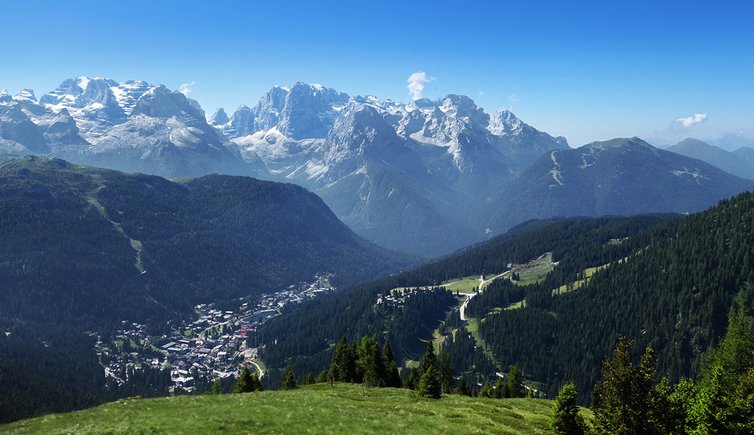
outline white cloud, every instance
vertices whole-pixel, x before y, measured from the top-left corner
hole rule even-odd
[[[485,93],[484,91],[479,91],[478,93],[479,97],[484,97]]]
[[[513,94],[512,94],[508,96],[509,104],[509,111],[513,111],[514,105],[519,102],[519,98],[517,95]]]
[[[681,126],[684,128],[688,128],[693,125],[701,123],[707,120],[707,113],[697,113],[687,117],[682,117],[675,120],[674,124]]]
[[[195,80],[190,82],[181,84],[179,88],[179,92],[183,93],[186,97],[187,96],[191,93],[192,89],[196,84]]]
[[[412,100],[417,100],[422,98],[425,86],[436,79],[433,77],[428,77],[425,72],[420,71],[414,73],[410,75],[407,81],[408,84],[407,87],[411,95]]]

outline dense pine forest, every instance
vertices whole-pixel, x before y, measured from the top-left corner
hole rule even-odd
[[[89,405],[113,396],[113,390],[104,391],[103,373],[92,348],[96,338],[84,333],[90,331],[106,334],[124,320],[146,324],[152,334],[161,335],[170,319],[191,318],[195,304],[274,292],[298,282],[311,280],[316,273],[332,273],[334,285],[345,286],[381,275],[415,261],[409,257],[389,252],[359,238],[334,216],[319,198],[297,186],[256,180],[248,177],[211,176],[174,182],[159,177],[79,166],[57,159],[26,157],[0,162],[0,367],[3,419],[26,417],[36,412],[62,411]],[[165,393],[164,377],[148,373],[144,387],[117,393],[150,395],[153,390]],[[9,401],[10,397],[27,398]]]
[[[540,386],[552,398],[565,381],[574,381],[581,403],[590,403],[592,387],[599,379],[602,362],[610,354],[620,336],[630,337],[640,349],[650,344],[655,352],[658,372],[674,383],[684,376],[699,377],[705,352],[717,344],[726,331],[727,314],[735,295],[751,278],[754,238],[754,195],[746,192],[708,211],[687,217],[661,216],[540,221],[522,225],[505,235],[404,274],[389,277],[305,305],[268,323],[259,333],[268,344],[263,356],[270,365],[280,367],[292,361],[301,373],[322,370],[329,358],[333,344],[339,336],[357,337],[367,335],[389,336],[401,363],[417,357],[415,349],[435,331],[446,334],[444,350],[451,356],[456,377],[475,374],[480,381],[514,364],[522,369],[526,378]],[[511,263],[523,263],[551,251],[554,267],[541,281],[525,285],[509,280],[496,280],[468,303],[467,315],[479,325],[474,337],[452,308],[426,305],[426,316],[437,320],[419,330],[400,330],[406,337],[395,336],[391,327],[402,307],[386,315],[376,301],[379,296],[399,287],[441,284],[444,280],[482,273],[500,273]],[[402,346],[412,341],[416,344],[407,349]],[[318,325],[312,331],[306,325]]]

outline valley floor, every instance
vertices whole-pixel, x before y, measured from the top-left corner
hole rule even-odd
[[[150,399],[128,399],[77,412],[50,415],[0,426],[0,433],[114,433],[394,433],[454,433],[508,433],[548,433],[552,402],[538,399],[485,399],[445,394],[441,400],[413,398],[409,389],[369,389],[354,384],[338,384],[334,387],[324,384],[317,384],[290,391],[268,391],[257,393],[191,396]]]

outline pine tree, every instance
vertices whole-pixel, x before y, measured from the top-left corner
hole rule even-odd
[[[455,392],[457,394],[471,397],[471,392],[468,387],[465,378],[462,378],[458,386],[456,387]]]
[[[332,357],[329,369],[328,375],[330,382],[352,382],[349,376],[347,369],[348,347],[347,338],[343,337],[337,344]]]
[[[422,357],[419,368],[420,375],[424,373],[431,366],[437,369],[437,358],[434,352],[433,342],[430,339],[427,343],[425,352]]]
[[[737,295],[734,304],[729,313],[728,330],[717,348],[709,352],[706,366],[703,372],[701,385],[694,404],[691,406],[690,417],[693,431],[699,433],[750,433],[754,425],[754,351],[754,302],[754,288],[748,287]]]
[[[251,373],[247,366],[244,366],[241,371],[239,376],[236,382],[233,387],[233,393],[243,393],[252,391],[251,381]]]
[[[376,339],[372,337],[363,337],[361,345],[359,362],[364,374],[363,377],[363,384],[368,387],[383,387],[385,384],[385,369],[382,357],[382,352]]]
[[[498,377],[494,388],[494,397],[500,399],[504,398],[509,397],[508,388],[507,390],[507,385],[503,380],[502,378]]]
[[[577,435],[585,433],[585,423],[579,412],[579,408],[577,404],[577,392],[574,384],[570,383],[563,386],[560,390],[553,407],[553,415],[551,425],[554,432],[558,434]]]
[[[220,379],[218,378],[213,381],[212,386],[212,394],[213,394],[217,395],[222,393],[222,387]]]
[[[292,365],[289,365],[286,370],[286,372],[281,383],[280,390],[290,390],[298,388],[298,384],[294,374]]]
[[[426,368],[421,375],[417,389],[417,393],[419,396],[436,399],[440,399],[442,394],[441,384],[438,371],[434,365],[430,365]]]
[[[483,384],[480,394],[480,397],[486,398],[490,398],[494,396],[494,392],[493,392],[491,387],[489,381],[485,381]]]
[[[443,393],[451,393],[455,385],[455,380],[453,377],[453,370],[451,362],[446,352],[441,350],[438,360],[438,366]]]
[[[524,397],[523,375],[520,369],[514,365],[509,366],[509,371],[506,377],[506,384],[509,395],[508,397]]]
[[[594,395],[595,432],[599,433],[622,434],[632,433],[651,434],[663,432],[666,409],[655,409],[654,405],[660,403],[655,388],[656,383],[653,351],[650,346],[646,349],[639,366],[633,364],[631,356],[632,342],[624,337],[621,337],[615,351],[615,359],[605,361],[603,369],[603,380],[595,386]]]
[[[250,391],[262,391],[263,389],[262,383],[258,373],[254,372],[251,376],[251,378],[250,383],[251,387]]]
[[[385,369],[385,387],[400,388],[402,385],[402,381],[399,373],[390,342],[386,340],[383,350],[383,362]]]
[[[418,385],[420,377],[419,371],[416,367],[412,367],[409,371],[409,373],[405,380],[403,384],[404,388],[415,390]]]

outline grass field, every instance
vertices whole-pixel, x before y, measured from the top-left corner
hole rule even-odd
[[[548,432],[552,401],[536,399],[485,399],[445,394],[441,400],[414,398],[409,390],[397,389],[367,389],[359,385],[339,384],[334,387],[322,383],[291,391],[269,391],[257,393],[193,396],[151,399],[127,399],[78,412],[51,415],[0,426],[0,433],[100,434],[153,433],[371,433],[451,434],[466,433],[535,434]]]
[[[535,283],[541,281],[549,272],[553,270],[554,266],[552,262],[552,253],[548,252],[540,257],[524,265],[514,267],[514,270],[518,273],[520,280],[513,282],[518,285],[526,285]]]
[[[474,293],[480,284],[480,276],[474,276],[466,277],[456,280],[451,281],[443,284],[443,287],[453,292],[457,291],[461,293]]]

